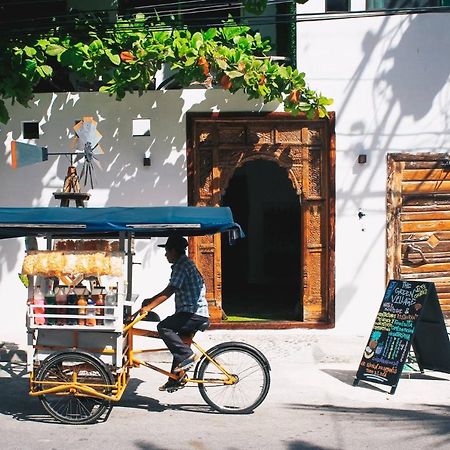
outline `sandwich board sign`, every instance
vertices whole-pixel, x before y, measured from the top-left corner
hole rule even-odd
[[[421,372],[427,369],[450,373],[450,343],[434,283],[421,281],[390,280],[361,360],[353,385],[357,386],[361,380],[392,386],[390,393],[394,394],[409,352],[412,345]]]

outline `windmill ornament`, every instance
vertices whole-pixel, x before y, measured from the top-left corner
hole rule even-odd
[[[92,189],[94,185],[94,177],[93,173],[94,167],[94,162],[101,170],[101,165],[96,155],[105,154],[99,143],[102,136],[97,129],[97,122],[91,117],[85,117],[73,127],[76,135],[73,139],[73,145],[76,155],[74,159],[76,163],[84,158],[82,169],[80,175],[80,179],[84,180],[85,187],[89,183]]]
[[[72,152],[49,152],[47,147],[42,147],[17,141],[12,141],[11,146],[11,164],[13,168],[17,168],[45,161],[47,161],[49,155],[54,156],[64,155],[71,157],[71,163],[68,169],[64,184],[63,192],[80,192],[79,184],[79,180],[83,179],[85,187],[88,183],[92,189],[94,185],[94,164],[102,169],[96,155],[105,154],[99,143],[102,136],[97,129],[97,122],[91,117],[85,117],[73,127],[76,135],[72,140],[71,144]],[[74,163],[83,162],[79,178]]]

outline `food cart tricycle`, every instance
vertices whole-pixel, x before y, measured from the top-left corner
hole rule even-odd
[[[229,208],[187,207],[119,207],[115,208],[0,208],[0,238],[26,237],[27,251],[23,265],[23,272],[28,289],[27,323],[28,337],[27,365],[30,376],[30,395],[38,398],[51,416],[61,422],[69,424],[88,424],[108,417],[113,403],[120,400],[130,379],[130,372],[133,367],[144,366],[177,380],[179,389],[188,384],[197,385],[203,399],[215,410],[222,413],[249,413],[262,403],[268,393],[270,382],[270,366],[265,356],[255,348],[242,342],[227,342],[219,344],[206,351],[192,339],[195,332],[182,338],[193,345],[200,357],[193,371],[173,373],[139,358],[140,353],[164,351],[160,349],[135,350],[133,346],[133,336],[144,336],[159,339],[157,331],[135,327],[148,314],[132,313],[133,302],[138,297],[133,292],[133,260],[135,240],[167,236],[178,233],[188,236],[200,236],[227,232],[232,241],[243,233],[234,221]],[[32,298],[39,282],[45,295],[45,302],[38,302]],[[62,302],[50,301],[54,293],[49,281],[56,284]],[[112,288],[106,294],[100,282],[105,276]],[[68,289],[77,292],[78,301],[68,301]],[[36,238],[46,243],[46,250],[38,250]]]

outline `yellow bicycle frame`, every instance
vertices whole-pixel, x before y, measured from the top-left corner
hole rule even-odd
[[[209,383],[214,384],[233,385],[238,381],[237,377],[231,374],[199,345],[190,338],[188,343],[194,345],[198,351],[224,374],[224,378],[204,379],[189,378],[183,370],[180,374],[175,374],[140,359],[135,356],[138,354],[145,353],[166,351],[168,348],[134,350],[133,345],[133,340],[134,336],[145,336],[160,339],[159,335],[156,331],[134,328],[135,325],[147,316],[147,313],[137,315],[130,323],[124,327],[123,333],[126,338],[127,342],[125,353],[126,358],[124,366],[117,371],[115,384],[82,383],[77,380],[77,372],[72,373],[72,379],[70,382],[42,381],[35,380],[34,370],[30,376],[30,390],[29,394],[32,396],[40,396],[48,394],[70,395],[95,397],[110,401],[116,402],[120,400],[127,386],[130,376],[130,368],[143,366],[158,372],[172,379],[177,380],[183,379],[184,383],[208,384]]]

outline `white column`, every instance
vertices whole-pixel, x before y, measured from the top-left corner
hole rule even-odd
[[[350,0],[350,11],[365,11],[366,9],[366,0]]]

